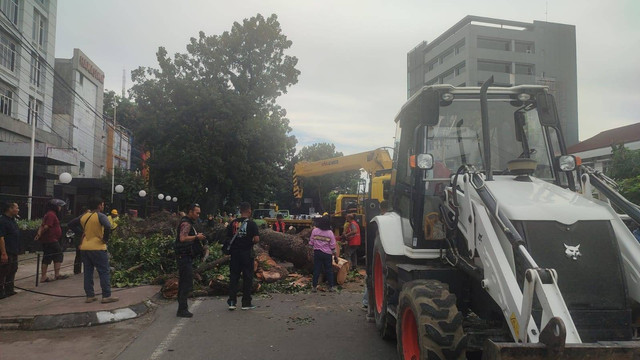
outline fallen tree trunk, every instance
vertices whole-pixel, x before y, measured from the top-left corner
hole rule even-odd
[[[270,256],[279,260],[291,262],[297,268],[309,271],[313,271],[313,250],[304,241],[301,237],[293,235],[280,233],[274,231],[270,229],[264,229],[260,231],[260,244],[263,248],[267,249]]]

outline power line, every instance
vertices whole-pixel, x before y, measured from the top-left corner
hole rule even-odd
[[[100,113],[79,94],[56,72],[54,67],[42,56],[40,56],[40,52],[34,48],[30,41],[17,26],[18,25],[14,24],[4,11],[0,11],[13,27],[23,40],[19,40],[21,45],[26,49],[25,45],[27,45],[30,50],[38,55],[41,60],[50,70],[52,75],[60,81],[63,87],[65,87],[74,94],[86,105],[88,109],[96,115],[102,118],[104,115]]]

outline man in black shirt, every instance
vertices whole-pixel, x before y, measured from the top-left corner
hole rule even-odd
[[[240,205],[241,217],[232,221],[227,228],[227,236],[233,238],[233,242],[230,249],[230,290],[228,302],[229,310],[236,310],[238,284],[241,272],[243,275],[243,287],[242,310],[249,310],[255,308],[251,302],[251,295],[254,271],[253,245],[259,242],[259,232],[257,224],[250,218],[252,211],[250,204],[243,201]]]
[[[189,318],[194,315],[188,311],[188,304],[187,300],[189,292],[191,292],[193,285],[193,269],[192,265],[194,256],[193,245],[196,240],[205,240],[205,234],[196,232],[194,225],[200,215],[201,210],[199,204],[191,204],[188,208],[188,212],[186,216],[182,218],[178,228],[176,240],[174,245],[177,261],[179,275],[178,306],[177,316]]]
[[[10,202],[2,205],[2,215],[0,215],[0,299],[17,294],[14,290],[14,280],[18,267],[18,256],[20,244],[19,241],[19,229],[16,220],[19,210],[18,204],[14,202]]]

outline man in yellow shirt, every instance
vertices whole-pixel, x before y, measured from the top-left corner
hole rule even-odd
[[[93,275],[95,267],[99,275],[100,284],[102,291],[102,303],[118,302],[119,298],[111,296],[110,277],[110,273],[107,246],[111,229],[111,224],[107,216],[101,212],[104,211],[104,201],[100,198],[91,198],[89,204],[90,211],[75,219],[70,222],[68,226],[74,226],[79,223],[82,227],[84,231],[84,235],[80,247],[82,251],[82,259],[84,270],[84,288],[86,295],[86,302],[90,303],[97,300],[94,290]]]

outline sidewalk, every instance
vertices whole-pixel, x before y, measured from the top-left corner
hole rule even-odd
[[[137,317],[147,312],[151,305],[151,300],[160,290],[161,286],[142,286],[120,289],[112,287],[112,296],[120,298],[118,302],[106,304],[100,304],[100,295],[97,302],[86,304],[83,286],[83,274],[73,275],[73,262],[76,252],[65,252],[64,261],[62,265],[61,274],[70,276],[68,278],[40,284],[35,286],[37,260],[35,253],[29,253],[19,256],[19,267],[16,276],[16,286],[25,289],[54,295],[77,296],[72,298],[46,295],[29,292],[16,288],[16,295],[0,300],[0,329],[44,330],[48,329],[89,326],[120,321]],[[97,294],[101,292],[97,272],[94,272],[94,287]],[[53,264],[50,264],[48,274],[53,279]]]

